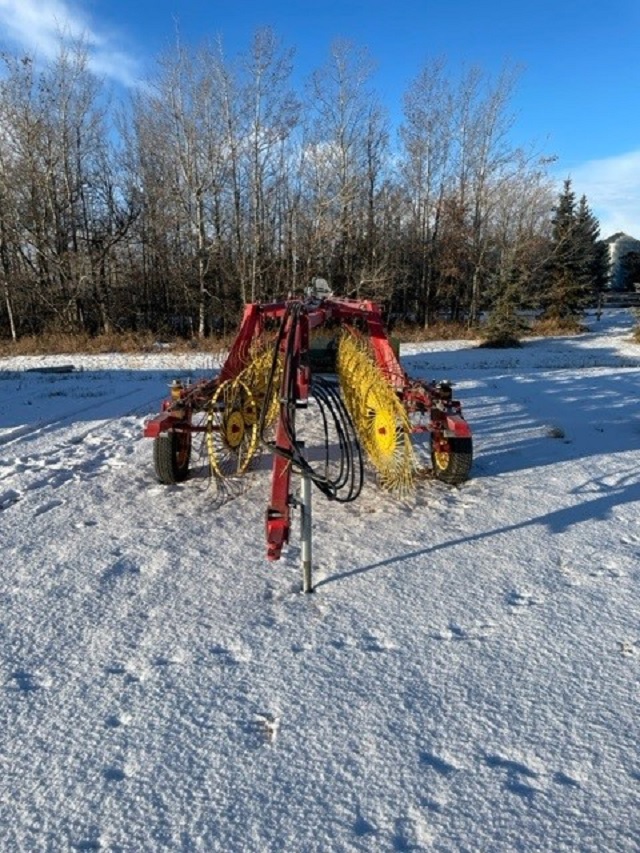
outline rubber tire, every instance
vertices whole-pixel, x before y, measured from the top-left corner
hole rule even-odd
[[[436,479],[451,485],[457,485],[466,481],[469,477],[473,459],[473,453],[472,438],[449,438],[450,449],[449,458],[445,468],[436,462],[436,456],[432,448],[431,456],[434,475]]]
[[[153,447],[153,456],[155,472],[159,482],[169,485],[185,481],[188,477],[191,448],[191,434],[187,432],[180,432],[173,430],[155,437]]]

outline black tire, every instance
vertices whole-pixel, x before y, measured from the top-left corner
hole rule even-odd
[[[469,477],[473,459],[472,438],[452,438],[448,439],[449,450],[445,452],[436,452],[432,444],[431,456],[434,475],[437,479],[452,485],[457,485],[466,481]]]
[[[188,476],[191,451],[191,432],[171,430],[158,436],[154,439],[153,452],[153,457],[156,476],[161,483],[169,485],[184,481]]]

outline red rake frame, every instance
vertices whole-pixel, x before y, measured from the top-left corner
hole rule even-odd
[[[450,454],[452,441],[467,440],[470,454],[471,431],[462,414],[461,404],[452,397],[451,387],[447,382],[436,383],[410,379],[398,361],[384,328],[379,306],[371,301],[332,297],[293,299],[271,303],[251,303],[246,305],[241,325],[218,377],[185,385],[176,380],[171,387],[171,395],[163,402],[160,414],[147,421],[143,436],[156,439],[167,433],[204,432],[208,426],[193,423],[193,414],[204,411],[220,383],[237,378],[250,361],[253,345],[262,339],[274,321],[281,324],[276,344],[284,361],[279,391],[279,413],[276,423],[270,499],[266,512],[267,556],[269,560],[278,560],[290,534],[292,498],[291,485],[292,458],[295,450],[290,427],[297,409],[307,406],[311,383],[309,340],[311,331],[321,328],[352,327],[369,340],[376,364],[398,395],[410,418],[413,433],[430,432],[433,459]],[[463,475],[466,480],[471,455]]]

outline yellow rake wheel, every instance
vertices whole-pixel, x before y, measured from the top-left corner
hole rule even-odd
[[[416,465],[410,436],[411,432],[407,415],[393,388],[385,380],[382,374],[378,374],[366,395],[365,402],[365,428],[362,439],[367,454],[379,474],[381,483],[384,487],[401,492],[409,490],[413,483]]]
[[[259,423],[264,409],[264,424],[267,428],[274,423],[278,414],[278,400],[282,370],[282,358],[278,355],[268,401],[266,398],[268,389],[268,385],[273,363],[273,349],[264,349],[253,353],[245,369],[240,373],[238,380],[249,388],[255,402],[255,408],[253,412],[246,412],[245,423],[250,424]]]
[[[238,379],[224,381],[219,385],[208,406],[206,440],[210,466],[212,474],[219,478],[239,476],[245,473],[256,451],[258,444],[258,409],[256,401],[249,387]]]
[[[343,398],[367,456],[377,471],[382,486],[403,493],[411,488],[416,470],[416,465],[411,438],[411,427],[408,416],[392,385],[388,382],[375,362],[366,342],[358,340],[352,334],[344,334],[338,348],[338,373]]]

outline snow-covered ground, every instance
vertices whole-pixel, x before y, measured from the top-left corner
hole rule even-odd
[[[610,311],[581,338],[530,341],[520,350],[487,351],[463,341],[404,347],[403,364],[411,376],[453,380],[474,434],[475,461],[470,481],[458,489],[427,480],[409,500],[380,494],[371,475],[358,502],[338,506],[314,492],[314,595],[301,595],[298,527],[280,563],[265,560],[264,521],[270,474],[263,463],[221,502],[203,475],[169,488],[155,483],[150,442],[141,435],[145,417],[157,410],[171,378],[212,371],[211,356],[65,357],[0,359],[0,661],[0,848],[4,851],[319,851],[638,851],[640,845],[640,348],[628,341],[633,318],[624,311]],[[46,373],[32,368],[73,363],[74,372]]]

